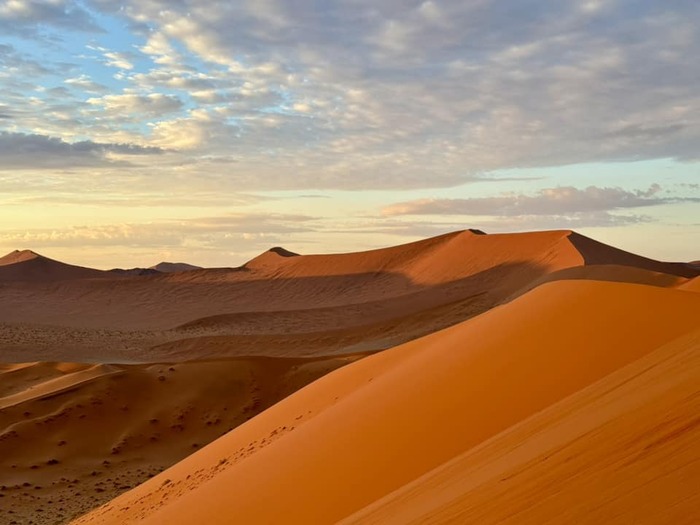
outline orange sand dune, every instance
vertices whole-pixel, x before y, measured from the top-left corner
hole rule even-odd
[[[207,451],[173,467],[179,478],[158,481],[161,509],[166,517],[175,509],[200,496],[216,510],[219,487],[232,475],[244,517],[267,516],[274,522],[312,522],[345,518],[356,512],[381,512],[369,505],[471,450],[475,445],[649,351],[686,327],[699,296],[688,292],[700,270],[689,265],[657,262],[630,254],[567,231],[490,235],[467,230],[386,249],[334,255],[299,255],[275,247],[238,268],[196,269],[177,264],[166,269],[187,270],[164,274],[142,269],[108,273],[64,264],[26,250],[0,258],[0,361],[19,363],[0,365],[0,504],[0,522],[55,523],[97,506],[163,470],[302,386],[359,357],[434,333],[426,338],[372,357],[313,385],[237,429]],[[296,489],[281,493],[279,506],[260,510],[262,489],[280,493],[280,484],[291,483]],[[593,279],[650,285],[634,286],[589,282]],[[644,332],[634,336],[633,312]],[[144,485],[144,503],[151,501],[151,485]],[[143,511],[138,504],[126,515],[133,517]],[[280,461],[279,477],[268,466]],[[640,313],[641,304],[655,305]],[[384,437],[372,442],[373,431]]]
[[[584,258],[573,246],[572,237],[586,246],[586,257],[632,264],[639,258],[640,264],[675,271],[677,267],[640,258],[565,231],[494,235],[480,235],[465,231],[387,249],[350,254],[299,256],[278,248],[269,251],[239,269],[209,269],[154,276],[140,276],[110,280],[80,280],[58,283],[16,283],[0,289],[0,301],[8,307],[0,313],[0,347],[7,361],[46,360],[91,362],[95,363],[173,361],[254,355],[281,356],[313,356],[382,350],[441,329],[481,313],[547,281],[562,279],[596,279],[673,286],[685,281],[683,277],[640,267],[600,264],[582,266]]]
[[[546,283],[509,303],[460,324],[362,360],[327,375],[149,481],[74,523],[230,523],[232,518],[241,523],[333,523],[352,516],[450,461],[485,446],[503,432],[515,432],[520,424],[622,368],[644,358],[662,346],[698,329],[699,296],[682,291],[642,285],[578,280]],[[694,428],[689,420],[676,421],[662,440],[644,436],[640,450],[657,457],[640,464],[655,469],[656,475],[663,475],[659,454],[686,454],[672,464],[690,459],[685,432]],[[606,500],[625,498],[622,506],[643,504],[623,483],[637,468],[606,462],[599,467],[618,482],[607,485]],[[668,378],[662,358],[657,372],[668,382],[670,395],[660,394],[658,399],[685,399],[689,377],[697,383],[697,368],[683,368],[684,377]],[[699,472],[686,469],[685,484],[673,483],[679,491],[675,496],[668,492],[648,504],[658,513],[652,502],[679,502],[693,495]],[[568,508],[570,523],[585,521],[589,492],[583,492],[584,499],[566,507],[572,499],[555,501],[550,508]],[[554,476],[567,467],[565,454],[550,457],[551,468],[535,468],[531,475],[536,477],[538,472]],[[574,412],[572,426],[601,424],[604,415],[593,410],[594,421]],[[557,498],[559,485],[535,486],[542,498]],[[641,408],[657,418],[664,408],[649,408],[641,397]],[[507,512],[484,495],[478,496],[498,512]],[[605,450],[591,452],[591,458],[607,461]],[[506,453],[517,455],[517,438],[506,447]],[[674,413],[686,419],[692,406]],[[523,507],[503,499],[516,512]],[[611,444],[613,457],[621,448]],[[612,388],[624,382],[610,379]],[[466,505],[460,511],[479,511]],[[539,450],[522,452],[537,456]],[[666,430],[656,429],[660,438]],[[643,421],[635,428],[646,428]],[[690,348],[697,354],[695,342]]]
[[[445,304],[481,294],[489,307],[500,303],[552,272],[582,265],[590,258],[596,264],[636,265],[648,270],[682,276],[695,272],[690,266],[655,262],[608,247],[567,231],[480,235],[465,231],[395,247],[350,254],[291,256],[279,250],[269,252],[237,269],[197,270],[161,275],[51,283],[16,283],[0,288],[0,322],[56,325],[75,327],[127,330],[164,330],[202,318],[223,314],[300,310],[360,305],[393,299],[416,312],[424,304]],[[583,245],[586,252],[579,252],[575,245]]]
[[[47,258],[29,250],[15,250],[0,259],[0,282],[37,282],[41,283],[76,279],[103,278],[108,276],[108,272],[67,264]]]
[[[53,523],[65,521],[111,499],[185,457],[311,381],[362,356],[351,356],[342,358],[294,359],[242,358],[234,360],[142,365],[87,365],[64,363],[43,363],[0,366],[0,523]]]
[[[661,262],[636,255],[602,243],[572,231],[568,238],[571,243],[582,256],[586,265],[611,264],[639,268],[655,272],[665,273],[690,278],[697,276],[699,269],[688,263]]]
[[[186,263],[178,262],[180,263],[166,262],[164,261],[150,267],[148,268],[162,272],[169,273],[173,273],[201,269],[201,267],[193,265]]]
[[[700,492],[694,489],[700,479],[697,446],[700,436],[700,398],[697,394],[700,377],[700,334],[699,330],[668,344],[505,431],[343,520],[343,524],[475,523],[486,524],[505,523],[538,525],[544,523],[622,523],[694,524],[700,522]]]
[[[485,291],[491,298],[491,305],[548,272],[582,264],[584,260],[567,239],[569,232],[546,232],[486,236],[463,231],[401,246],[349,254],[297,256],[284,256],[280,250],[268,252],[240,268],[199,270],[161,275],[122,278],[118,280],[85,280],[60,283],[20,283],[0,290],[0,301],[8,307],[0,313],[0,322],[46,324],[107,329],[162,330],[205,317],[227,313],[301,310],[362,304],[404,297],[417,303],[443,301],[450,302]]]
[[[598,264],[567,268],[550,273],[531,283],[527,286],[528,290],[547,282],[562,280],[573,280],[577,279],[632,283],[637,284],[643,284],[662,287],[680,287],[692,280],[676,275],[649,270],[642,268],[612,264]],[[520,289],[515,296],[522,294],[524,290]]]

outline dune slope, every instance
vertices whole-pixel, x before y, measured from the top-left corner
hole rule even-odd
[[[361,356],[341,358],[298,359],[242,358],[233,360],[141,365],[91,365],[64,363],[42,363],[0,366],[0,523],[60,523],[113,498],[187,456],[311,381]]]
[[[367,358],[328,375],[296,393],[151,480],[80,519],[74,523],[228,523],[232,516],[242,523],[332,523],[348,517],[525,420],[697,328],[700,297],[692,293],[649,286],[591,281],[559,281],[543,285],[513,301],[458,325]]]
[[[700,334],[699,330],[673,341],[450,461],[345,519],[342,524],[477,523],[483,524],[612,523],[694,524],[700,520],[700,493],[694,489],[700,479],[700,468],[697,464],[697,444],[700,439],[700,399],[697,394],[700,377]]]
[[[40,255],[30,250],[16,250],[0,258],[0,282],[18,282],[41,283],[79,279],[102,278],[109,276],[108,272],[63,263]]]

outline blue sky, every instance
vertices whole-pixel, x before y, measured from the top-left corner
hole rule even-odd
[[[351,0],[326,2],[267,0],[224,2],[146,0],[138,1],[0,0],[0,249],[31,248],[58,258],[101,267],[142,265],[166,258],[208,265],[236,265],[275,244],[305,253],[354,250],[394,244],[456,229],[478,227],[492,232],[571,228],[640,254],[662,259],[700,259],[700,66],[699,3],[692,1],[659,2],[622,0],[559,1]]]

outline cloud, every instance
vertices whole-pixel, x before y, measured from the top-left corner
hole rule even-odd
[[[88,93],[104,93],[108,91],[107,87],[103,85],[93,81],[85,74],[82,74],[77,77],[65,79],[63,82],[71,87],[78,88]]]
[[[275,214],[236,214],[180,220],[164,220],[147,223],[128,223],[60,228],[50,228],[19,230],[6,230],[0,232],[0,246],[28,246],[37,247],[106,246],[172,248],[185,246],[214,249],[221,251],[244,246],[248,249],[257,246],[268,248],[271,242],[282,240],[286,235],[313,231],[314,217],[303,215]]]
[[[130,70],[134,68],[134,66],[129,59],[129,55],[125,53],[115,52],[105,52],[104,55],[106,59],[106,65],[117,68],[121,69]]]
[[[152,93],[145,95],[133,94],[107,95],[97,98],[88,98],[87,103],[92,106],[98,107],[100,111],[105,113],[111,117],[119,117],[127,119],[148,117],[149,118],[157,118],[177,111],[182,108],[183,104],[179,98],[173,95],[167,95],[159,93]]]
[[[507,6],[495,0],[468,2],[456,0],[330,2],[323,5],[275,0],[213,3],[154,0],[91,0],[86,4],[55,0],[45,3],[53,8],[42,12],[39,2],[17,1],[26,28],[60,27],[67,13],[99,12],[101,18],[132,32],[123,43],[108,49],[100,38],[85,44],[98,58],[68,55],[68,43],[43,38],[43,45],[63,46],[64,54],[79,65],[62,73],[55,57],[42,61],[35,50],[12,75],[0,76],[0,104],[28,107],[28,95],[41,99],[14,131],[45,134],[71,140],[79,134],[95,142],[128,142],[184,150],[192,173],[206,173],[248,185],[258,179],[259,188],[334,189],[403,189],[454,186],[479,179],[486,172],[502,169],[661,158],[697,161],[700,138],[700,101],[696,88],[700,67],[686,58],[700,53],[700,37],[693,21],[700,16],[698,2],[573,1],[547,2],[534,0]],[[70,88],[69,93],[46,100],[35,93],[36,82],[23,73],[32,70]],[[93,68],[105,65],[120,69],[109,80]],[[228,171],[208,159],[231,157]],[[112,99],[100,98],[99,84],[108,85]]]
[[[102,31],[91,15],[74,1],[52,0],[8,0],[0,4],[0,33],[8,35],[14,34],[27,37],[35,35],[39,27],[44,26],[55,28],[95,32]]]
[[[0,131],[0,170],[27,169],[45,169],[99,166],[120,163],[111,159],[109,155],[127,156],[160,154],[162,150],[152,147],[145,147],[129,144],[108,144],[85,141],[70,143],[54,137]]]
[[[649,216],[621,212],[654,206],[682,202],[700,202],[700,198],[668,196],[662,196],[662,188],[656,183],[647,189],[630,191],[615,187],[600,187],[590,186],[584,189],[561,187],[543,189],[532,195],[509,193],[497,196],[460,199],[422,199],[392,204],[383,208],[381,212],[384,217],[413,216],[461,216],[480,217],[475,224],[486,228],[509,229],[538,228],[579,228],[589,226],[617,226],[651,221]]]
[[[644,190],[629,191],[621,188],[590,186],[584,189],[569,187],[544,188],[534,195],[518,194],[510,193],[495,197],[489,197],[458,199],[424,199],[394,204],[384,208],[381,213],[386,216],[409,215],[448,215],[499,216],[503,217],[529,215],[563,215],[584,212],[597,212],[651,206],[675,202],[680,199],[660,196],[661,188],[657,183]]]

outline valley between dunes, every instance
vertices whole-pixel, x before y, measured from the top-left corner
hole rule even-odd
[[[25,249],[0,258],[0,524],[384,523],[698,523],[700,515],[700,357],[700,269],[694,264],[658,262],[625,252],[570,231],[491,234],[467,230],[390,248],[348,254],[298,255],[276,247],[238,268],[197,269],[187,265],[159,265],[147,270],[102,271],[61,263]]]

